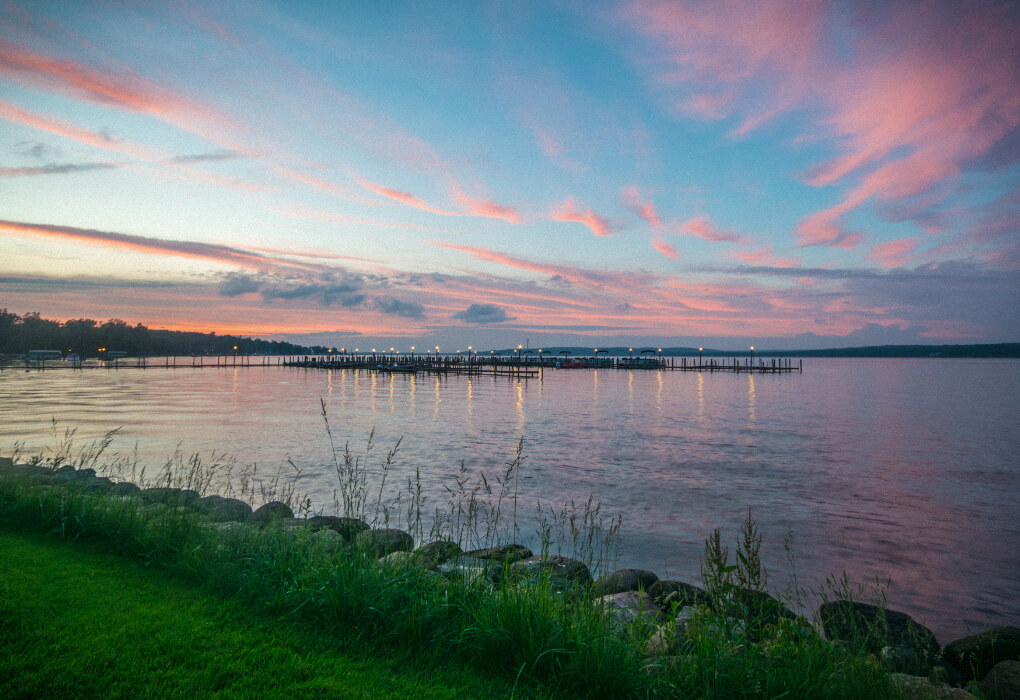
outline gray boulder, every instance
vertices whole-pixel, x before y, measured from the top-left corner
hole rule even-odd
[[[338,533],[344,542],[351,542],[359,533],[370,529],[368,524],[361,520],[356,518],[333,516],[324,516],[321,515],[308,518],[307,523],[314,533],[322,530],[327,529]]]
[[[196,505],[197,509],[213,522],[243,522],[251,517],[253,512],[250,505],[238,499],[225,497],[217,495],[211,495],[200,499]]]
[[[80,482],[82,487],[92,492],[103,493],[107,493],[111,492],[114,486],[114,482],[110,479],[106,477],[96,477],[76,480],[76,483]]]
[[[368,553],[375,558],[379,558],[396,551],[413,551],[413,539],[410,534],[398,529],[388,528],[370,529],[359,533],[355,536],[354,543],[359,549]]]
[[[873,653],[878,653],[891,663],[893,670],[918,675],[927,675],[932,669],[941,651],[933,631],[914,621],[908,614],[862,603],[847,601],[824,602],[818,612],[826,637],[831,641],[837,640],[865,648]]]
[[[684,582],[668,580],[659,580],[652,584],[646,591],[664,613],[671,614],[673,610],[689,606],[710,605],[710,597],[705,591],[698,587]]]
[[[639,620],[651,623],[661,623],[665,621],[665,617],[659,608],[644,592],[629,590],[599,597],[594,601],[595,605],[599,606],[610,616],[613,627],[624,628]]]
[[[278,501],[271,501],[266,503],[254,511],[250,517],[253,522],[262,525],[268,524],[274,520],[287,519],[292,519],[294,516],[290,507],[285,503]]]
[[[6,457],[0,457],[0,471],[10,471],[14,469],[14,462],[12,458]]]
[[[1013,627],[1001,627],[992,629],[951,642],[943,650],[943,659],[960,671],[965,681],[983,679],[998,662],[1020,659],[1020,629]]]
[[[457,556],[461,553],[461,549],[460,545],[454,542],[446,540],[438,540],[423,545],[418,548],[416,552],[428,566],[434,566],[445,562]]]
[[[109,492],[115,495],[125,496],[140,493],[140,488],[136,485],[130,482],[121,482],[113,484]]]
[[[533,556],[533,552],[525,546],[518,544],[507,544],[465,552],[466,555],[472,556],[482,559],[492,560],[509,563],[510,564]]]
[[[659,580],[657,575],[651,571],[636,569],[623,569],[606,574],[599,578],[595,583],[592,591],[594,596],[604,596],[631,591],[641,590],[648,592],[651,586]]]
[[[1020,700],[1020,661],[1010,660],[1000,662],[994,666],[990,672],[986,675],[981,684],[982,689],[994,700]]]
[[[142,489],[137,493],[145,503],[160,503],[175,506],[192,506],[200,500],[201,496],[197,491],[172,487],[154,487]]]
[[[532,581],[536,581],[546,576],[554,587],[561,590],[571,589],[590,586],[593,582],[592,576],[587,566],[582,562],[562,556],[551,555],[546,557],[534,556],[517,561],[511,565],[510,570],[513,575],[526,577]]]

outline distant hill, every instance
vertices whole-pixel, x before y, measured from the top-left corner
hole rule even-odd
[[[763,357],[796,357],[921,358],[933,357],[956,358],[1020,358],[1020,343],[999,343],[995,344],[926,345],[887,345],[814,350],[755,350],[755,355]],[[628,347],[608,346],[598,348],[600,356],[604,352],[610,356],[647,355],[658,355],[659,348],[639,347],[635,346],[632,351]],[[554,346],[542,349],[542,355],[557,355],[568,351],[571,356],[590,356],[594,354],[595,346]],[[671,357],[695,357],[699,355],[698,347],[662,347],[660,355]],[[700,354],[705,357],[718,357],[745,356],[749,354],[748,350],[735,351],[706,348]],[[515,353],[516,349],[507,348],[495,351],[505,356]],[[532,356],[538,355],[538,349],[522,350]]]
[[[1020,343],[1001,343],[995,344],[947,345],[890,345],[842,348],[823,350],[766,352],[761,354],[769,356],[779,355],[805,357],[855,357],[894,358],[927,357],[962,358],[1020,358]]]
[[[180,356],[208,354],[279,354],[284,355],[325,354],[325,347],[307,347],[279,341],[268,341],[242,336],[150,329],[140,324],[132,326],[119,319],[113,319],[103,322],[90,319],[74,319],[61,322],[42,318],[38,313],[29,313],[21,316],[0,308],[0,354],[23,354],[33,350],[54,350],[77,353],[82,359],[100,356],[100,348],[127,353],[131,356]]]

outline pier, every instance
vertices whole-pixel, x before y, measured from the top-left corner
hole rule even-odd
[[[192,369],[248,367],[277,367],[334,370],[360,370],[399,373],[492,375],[516,377],[535,376],[546,370],[575,370],[680,371],[684,372],[776,374],[803,373],[803,361],[785,357],[721,356],[706,358],[699,356],[664,356],[660,354],[632,356],[609,356],[597,352],[589,357],[525,351],[506,354],[491,353],[487,355],[476,353],[438,354],[353,353],[295,356],[273,355],[208,355],[96,359],[64,358],[32,358],[0,364],[0,369],[50,370],[55,369]]]

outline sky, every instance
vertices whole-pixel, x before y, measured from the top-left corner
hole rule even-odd
[[[1018,342],[1020,329],[1020,6],[1012,2],[636,1],[608,2],[336,2],[72,0],[25,2],[0,0],[0,308],[52,318],[117,318],[155,328],[212,331],[327,345],[457,349],[554,345],[626,345],[796,349],[882,344]]]

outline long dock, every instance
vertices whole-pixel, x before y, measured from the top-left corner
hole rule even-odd
[[[803,361],[779,357],[759,358],[734,356],[727,357],[619,356],[562,356],[522,354],[498,355],[440,355],[348,354],[335,354],[299,356],[267,355],[207,355],[75,360],[54,359],[22,360],[0,366],[0,370],[24,368],[28,370],[71,369],[187,369],[245,367],[279,367],[334,370],[360,370],[399,373],[495,375],[517,377],[535,376],[545,370],[640,370],[772,374],[803,373]]]

